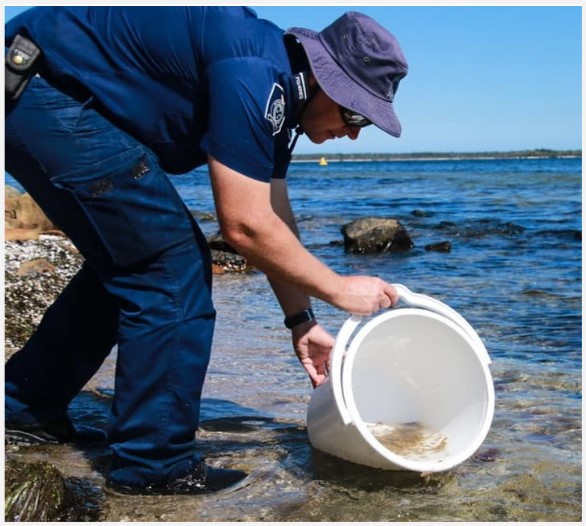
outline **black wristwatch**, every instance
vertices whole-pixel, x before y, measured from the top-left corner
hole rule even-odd
[[[305,310],[290,316],[285,317],[284,322],[285,326],[289,329],[291,329],[296,326],[308,321],[314,320],[315,316],[311,308]]]

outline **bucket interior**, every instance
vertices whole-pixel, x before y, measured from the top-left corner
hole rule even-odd
[[[376,441],[393,454],[411,461],[429,463],[450,461],[454,464],[466,458],[480,445],[487,431],[486,420],[492,418],[491,399],[492,381],[487,376],[487,369],[474,351],[472,340],[452,323],[435,314],[415,309],[402,309],[381,323],[370,328],[366,325],[352,343],[344,372],[344,392],[351,390],[349,405],[363,433],[369,433]]]

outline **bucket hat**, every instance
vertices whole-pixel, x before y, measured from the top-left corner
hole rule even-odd
[[[302,45],[307,55],[312,72],[321,88],[336,103],[365,117],[385,132],[395,137],[399,137],[401,133],[401,126],[393,108],[393,102],[400,80],[407,74],[408,65],[398,42],[393,35],[371,18],[364,14],[356,12],[347,12],[320,32],[296,27],[288,29],[285,33],[294,35]]]

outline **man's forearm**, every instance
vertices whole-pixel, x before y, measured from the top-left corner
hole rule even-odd
[[[298,288],[284,282],[269,278],[267,278],[285,316],[291,316],[295,314],[311,308],[311,300],[308,295],[298,290]]]

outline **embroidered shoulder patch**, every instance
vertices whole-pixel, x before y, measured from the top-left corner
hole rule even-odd
[[[272,132],[273,136],[279,133],[283,126],[285,119],[285,103],[284,90],[279,84],[275,83],[272,87],[270,94],[267,101],[265,112],[265,119],[268,121],[272,128]]]

